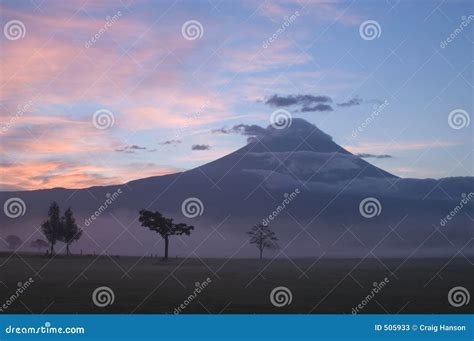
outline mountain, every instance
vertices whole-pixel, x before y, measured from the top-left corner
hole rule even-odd
[[[328,182],[337,182],[357,177],[362,178],[372,177],[377,178],[397,178],[397,177],[374,166],[354,155],[335,143],[330,136],[326,134],[313,125],[301,119],[295,119],[288,129],[277,129],[270,126],[255,137],[249,138],[249,144],[233,153],[215,161],[198,168],[198,170],[210,175],[222,176],[226,169],[233,172],[249,171],[259,174],[275,171],[303,181],[313,181],[318,180]]]
[[[142,255],[153,253],[162,254],[160,236],[141,226],[137,220],[139,210],[144,208],[158,210],[180,222],[185,222],[196,227],[191,236],[175,238],[171,244],[171,255],[209,257],[247,257],[255,255],[255,247],[247,244],[246,233],[255,223],[268,222],[279,238],[282,252],[279,256],[310,257],[328,256],[335,257],[362,257],[367,256],[388,257],[449,256],[461,252],[465,254],[473,253],[473,218],[474,177],[465,177],[438,179],[401,179],[352,154],[334,142],[331,137],[304,120],[294,119],[290,127],[280,130],[272,127],[253,129],[242,128],[239,132],[248,136],[248,144],[233,153],[197,168],[179,173],[136,180],[122,185],[95,187],[77,190],[59,188],[33,191],[0,192],[0,201],[5,204],[9,198],[20,198],[26,205],[25,215],[15,218],[0,216],[0,235],[3,239],[10,234],[16,234],[24,240],[31,240],[41,237],[38,227],[45,217],[50,201],[57,201],[63,209],[71,205],[85,233],[80,242],[73,245],[73,251],[83,250],[87,253],[129,254]],[[454,215],[443,223],[443,218],[455,211]]]

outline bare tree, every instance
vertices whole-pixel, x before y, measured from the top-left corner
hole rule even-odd
[[[256,224],[251,230],[246,233],[250,235],[250,239],[249,243],[256,245],[259,251],[260,255],[261,260],[263,256],[263,251],[266,249],[278,249],[279,247],[277,243],[278,239],[275,234],[268,225]]]

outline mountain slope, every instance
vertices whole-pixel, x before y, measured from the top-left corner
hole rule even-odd
[[[222,158],[198,168],[207,174],[219,176],[226,172],[236,172],[246,170],[257,170],[276,171],[293,176],[301,180],[318,179],[329,181],[340,181],[357,177],[362,178],[366,177],[383,178],[395,178],[397,177],[368,163],[364,160],[352,154],[334,142],[331,137],[323,132],[313,125],[301,119],[295,119],[289,128],[280,130],[274,128],[270,126],[260,135],[249,138],[249,143],[242,148]]]

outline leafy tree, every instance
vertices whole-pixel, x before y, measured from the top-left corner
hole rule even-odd
[[[9,249],[14,250],[18,249],[21,246],[22,242],[22,241],[18,236],[14,235],[10,235],[6,237],[5,241],[7,242],[8,246]]]
[[[65,212],[62,221],[62,227],[61,234],[59,239],[66,244],[66,252],[68,256],[70,253],[69,247],[74,241],[79,240],[82,235],[82,231],[77,225],[71,208],[68,208]]]
[[[45,241],[42,239],[37,239],[35,240],[30,242],[30,247],[38,249],[38,252],[40,252],[42,248],[43,249],[48,248],[49,244]]]
[[[138,213],[140,214],[139,220],[142,226],[147,227],[151,230],[159,233],[165,242],[165,247],[164,260],[168,260],[169,237],[175,235],[190,235],[191,231],[195,227],[183,223],[175,224],[171,218],[167,218],[157,211],[154,212],[146,210],[142,210]]]
[[[278,239],[275,234],[268,225],[258,224],[246,233],[250,236],[250,244],[255,244],[259,251],[260,255],[260,259],[262,259],[264,249],[278,249],[279,247],[277,243]]]
[[[54,246],[61,236],[62,232],[62,219],[60,215],[60,210],[58,205],[56,202],[52,202],[49,208],[48,213],[48,218],[41,226],[43,233],[49,242],[50,244],[50,250],[52,256],[54,252]]]

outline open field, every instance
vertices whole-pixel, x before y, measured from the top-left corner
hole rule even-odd
[[[386,276],[389,282],[361,309],[359,313],[472,313],[472,303],[459,308],[451,307],[447,298],[449,290],[456,286],[462,286],[474,293],[473,262],[464,258],[442,259],[384,259],[382,264],[378,259],[283,259],[271,260],[237,259],[232,260],[218,259],[173,259],[165,263],[156,258],[75,256],[50,259],[39,256],[0,254],[0,307],[18,288],[18,282],[26,282],[30,276],[35,281],[2,313],[173,313],[174,309],[181,305],[196,288],[196,282],[203,283],[209,277],[211,281],[181,312],[186,313],[349,313],[374,289],[374,282],[381,283]],[[113,304],[102,308],[95,306],[92,300],[92,292],[99,286],[108,286],[113,290],[115,297]],[[269,297],[270,293],[276,286],[285,286],[292,291],[292,303],[280,308],[272,306]]]

